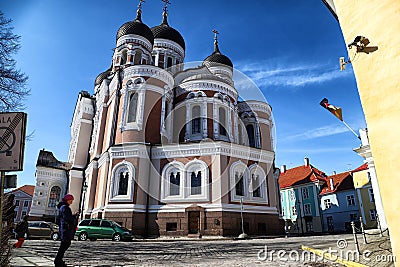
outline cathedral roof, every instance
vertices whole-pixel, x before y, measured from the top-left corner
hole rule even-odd
[[[167,21],[167,14],[165,11],[163,14],[163,20],[161,24],[157,26],[151,28],[151,30],[153,34],[155,39],[160,38],[169,40],[173,41],[178,44],[184,49],[185,49],[185,42],[181,34],[175,29],[169,26],[168,22]]]
[[[218,65],[222,64],[227,66],[233,68],[233,64],[231,60],[226,56],[221,53],[218,46],[218,42],[215,36],[214,48],[214,52],[204,60],[203,64],[209,67],[214,65]]]
[[[147,39],[153,46],[154,42],[154,37],[152,32],[148,26],[142,22],[141,17],[141,11],[142,10],[138,9],[137,14],[136,20],[127,22],[120,27],[118,31],[116,36],[116,40],[125,35],[132,34],[138,35],[143,37]]]

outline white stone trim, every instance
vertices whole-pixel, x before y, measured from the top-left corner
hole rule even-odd
[[[152,205],[148,208],[150,213],[156,213],[185,212],[186,208],[190,207],[193,203],[176,203],[178,204],[158,205]],[[210,211],[219,212],[223,211],[226,212],[240,212],[241,208],[240,204],[224,204],[226,203],[218,204],[200,203],[197,205],[207,210],[205,211],[212,212]],[[280,215],[276,207],[265,206],[243,205],[243,213],[258,213],[265,214]]]
[[[147,65],[134,65],[124,69],[123,74],[124,80],[127,79],[134,77],[140,76],[141,77],[149,77],[157,79],[165,83],[171,88],[174,86],[174,79],[172,75],[172,74],[165,70],[155,66]]]
[[[167,49],[171,50],[179,55],[182,63],[185,56],[185,52],[183,48],[178,44],[177,43],[167,39],[159,38],[155,38],[154,43],[153,50],[157,50],[164,51],[160,49]]]
[[[118,50],[120,50],[119,47],[125,44],[130,43],[135,43],[140,45],[147,49],[149,51],[151,51],[153,47],[153,46],[150,41],[146,39],[146,38],[139,35],[133,34],[126,34],[128,35],[121,36],[117,41],[117,42],[116,46]]]
[[[122,159],[131,158],[142,158],[147,159],[148,157],[148,149],[149,149],[146,145],[142,144],[126,143],[124,145],[120,146],[116,146],[110,147],[109,154],[110,152],[110,160],[124,158]]]
[[[121,121],[119,127],[122,131],[131,130],[135,130],[139,131],[142,130],[143,124],[144,108],[146,92],[146,88],[144,88],[143,84],[136,84],[132,86],[125,86],[124,98],[122,108],[122,116]],[[128,116],[130,109],[129,105],[130,99],[130,95],[137,93],[138,95],[136,110],[136,118],[134,122],[127,122]]]
[[[111,172],[111,187],[110,202],[131,202],[133,201],[134,191],[135,169],[135,168],[133,164],[127,161],[123,161],[115,165]],[[127,194],[125,195],[118,195],[119,186],[118,188],[119,177],[116,177],[120,170],[126,168],[128,172],[129,175],[128,179],[128,183]]]

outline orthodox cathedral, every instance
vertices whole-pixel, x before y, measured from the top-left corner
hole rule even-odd
[[[83,218],[100,218],[111,219],[132,230],[135,235],[142,236],[178,235],[189,236],[216,235],[220,236],[237,235],[243,232],[253,235],[275,234],[283,231],[280,209],[279,191],[277,181],[279,175],[274,166],[275,155],[272,143],[272,130],[273,124],[271,107],[267,103],[253,100],[241,102],[233,80],[233,65],[230,59],[220,51],[215,30],[214,50],[198,67],[184,69],[185,41],[181,34],[169,25],[167,18],[168,12],[165,4],[161,25],[150,28],[142,22],[142,4],[140,0],[136,18],[122,25],[116,33],[116,44],[110,67],[95,78],[93,94],[83,91],[79,93],[71,125],[71,139],[68,160],[68,192],[76,196],[73,209],[82,211]]]

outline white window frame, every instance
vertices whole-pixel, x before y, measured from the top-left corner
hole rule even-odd
[[[230,168],[230,181],[231,201],[240,201],[241,198],[245,201],[249,201],[250,200],[249,185],[250,172],[246,164],[245,164],[240,160],[233,163]],[[236,187],[235,174],[236,172],[241,173],[243,174],[243,178],[244,196],[236,195]]]
[[[206,163],[200,160],[196,159],[194,159],[186,164],[185,167],[185,198],[192,201],[208,201],[209,199],[209,192],[208,188],[209,178],[209,172],[208,167]],[[199,171],[201,171],[201,194],[192,195],[191,192],[191,174],[193,171],[197,173]]]
[[[331,201],[332,200],[328,198],[323,200],[324,202],[325,211],[327,209],[330,209],[332,205]]]
[[[198,91],[189,93],[186,99],[186,123],[185,140],[198,141],[202,140],[207,137],[207,98],[206,94],[202,91]],[[194,106],[200,106],[200,115],[201,119],[200,124],[200,133],[192,134],[192,122],[193,116],[192,112]]]
[[[309,199],[310,197],[309,193],[309,189],[308,187],[305,187],[301,188],[301,190],[303,199]]]
[[[297,216],[297,210],[296,206],[292,206],[291,212],[292,216]]]
[[[220,93],[216,93],[214,96],[213,103],[213,131],[214,139],[216,140],[220,140],[229,142],[233,142],[234,141],[232,133],[232,104],[228,96]],[[226,128],[225,126],[226,131],[226,135],[220,135],[219,128],[220,123],[219,122],[219,117],[220,119],[219,112],[220,108],[222,108],[225,110]]]
[[[373,188],[368,188],[369,198],[371,203],[375,203],[375,200]]]
[[[172,130],[173,132],[172,126],[173,118],[172,105],[173,107],[172,93],[171,89],[167,86],[164,87],[165,91],[164,95],[162,97],[162,113],[161,111],[160,133],[163,137],[164,135],[170,142],[172,139]],[[168,101],[168,106],[167,104]],[[167,118],[166,116],[167,113]]]
[[[145,83],[145,79],[141,77],[137,77],[129,80],[126,84],[122,92],[124,96],[122,111],[122,118],[120,127],[121,131],[130,130],[138,130],[138,131],[142,130],[143,124],[144,107],[145,99],[145,95],[146,91],[144,87]],[[130,96],[135,93],[138,94],[138,98],[137,103],[136,118],[135,122],[127,122],[129,109]]]
[[[354,194],[349,194],[351,195],[346,195],[347,205],[348,206],[354,206],[356,205],[355,196]]]
[[[124,161],[119,163],[114,166],[111,173],[112,177],[111,182],[111,187],[110,202],[133,202],[134,190],[135,172],[135,168],[133,164],[129,162],[124,160]],[[128,180],[127,194],[125,195],[118,195],[119,185],[119,180],[120,176],[119,175],[121,171],[128,172],[129,175]]]
[[[296,195],[294,190],[290,190],[289,193],[289,197],[291,202],[295,202],[296,200]]]
[[[312,215],[312,213],[311,204],[309,203],[304,203],[303,206],[304,211],[304,215]]]
[[[265,173],[265,172],[260,165],[256,164],[252,164],[252,165],[248,167],[250,176],[249,177],[249,202],[262,203],[264,203],[268,204],[268,197],[267,178],[268,178]],[[257,197],[253,196],[254,189],[256,189],[258,185],[253,185],[253,175],[258,175],[259,179],[260,192],[261,196]]]
[[[377,213],[376,209],[371,209],[369,210],[370,216],[370,220],[372,221],[376,221],[377,215]]]

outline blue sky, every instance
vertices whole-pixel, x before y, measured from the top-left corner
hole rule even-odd
[[[352,68],[349,64],[344,72],[339,71],[339,57],[347,55],[346,46],[338,23],[321,1],[269,0],[240,1],[214,0],[192,1],[172,0],[169,9],[169,24],[181,33],[186,43],[186,61],[201,61],[213,52],[213,28],[219,31],[219,45],[221,52],[231,59],[235,68],[250,77],[261,90],[273,110],[276,128],[276,166],[286,164],[289,168],[303,164],[303,157],[309,157],[312,164],[328,174],[354,169],[362,164],[362,159],[352,149],[360,145],[360,141],[337,119],[318,104],[326,96],[332,104],[343,108],[343,118],[355,131],[366,126]],[[40,149],[51,150],[60,161],[67,161],[70,138],[70,126],[78,92],[85,89],[93,94],[94,78],[110,66],[117,30],[124,23],[135,18],[138,1],[134,0],[107,1],[103,0],[90,1],[66,0],[2,0],[0,8],[7,18],[13,19],[14,33],[22,36],[22,48],[15,58],[18,62],[18,67],[29,76],[29,87],[32,92],[26,103],[28,116],[28,133],[34,132],[33,140],[26,143],[24,171],[18,173],[18,185],[34,184],[36,160]],[[143,5],[142,21],[151,27],[161,24],[163,3],[159,0],[147,0]]]

